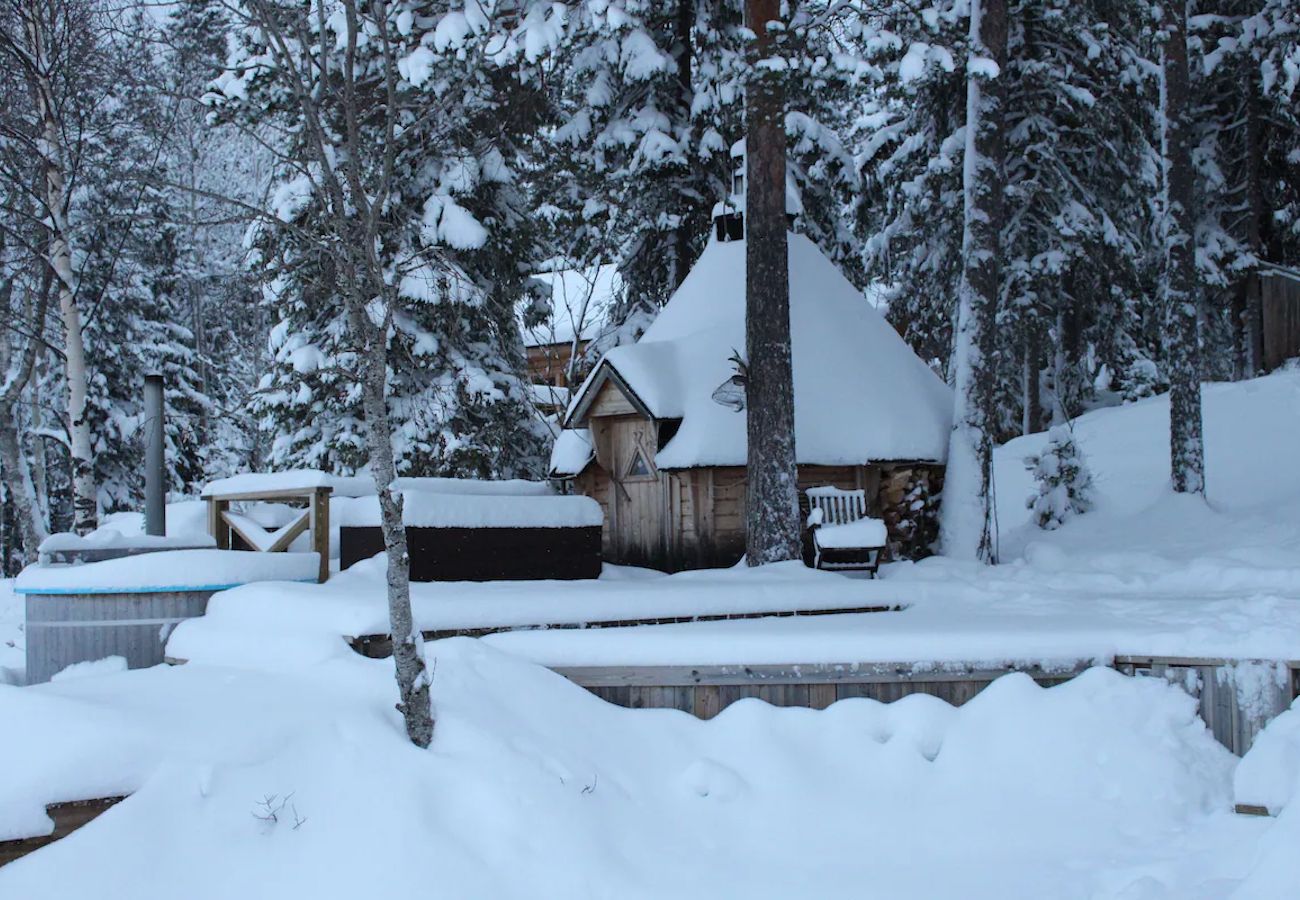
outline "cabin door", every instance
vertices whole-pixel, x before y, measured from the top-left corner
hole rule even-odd
[[[664,489],[654,462],[656,447],[656,427],[654,422],[637,417],[619,419],[612,432],[613,479],[612,517],[614,558],[623,564],[661,567],[666,563],[664,543]]]

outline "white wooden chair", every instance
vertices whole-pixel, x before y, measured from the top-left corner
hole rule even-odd
[[[878,569],[880,553],[887,544],[887,531],[884,521],[867,516],[866,494],[864,490],[844,490],[831,486],[819,486],[805,490],[809,505],[807,525],[811,532],[815,568],[829,570],[866,570],[874,577]]]

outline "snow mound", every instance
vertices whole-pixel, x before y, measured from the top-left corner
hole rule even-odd
[[[55,673],[51,678],[52,682],[64,681],[88,677],[94,677],[126,671],[128,667],[126,657],[118,656],[108,656],[97,660],[89,660],[72,664]]]
[[[262,553],[209,549],[177,550],[75,565],[27,566],[13,584],[18,594],[155,592],[189,590],[217,590],[252,582],[275,581],[316,581],[320,569],[317,553]]]
[[[1280,813],[1300,792],[1300,698],[1289,709],[1275,718],[1256,736],[1251,748],[1239,764],[1234,775],[1234,792],[1236,803],[1264,807],[1273,815]]]
[[[353,897],[373,892],[376,860],[383,860],[385,890],[404,896],[435,892],[453,897],[864,897],[930,897],[1003,897],[1098,896],[1110,869],[1139,866],[1157,841],[1179,838],[1192,821],[1227,802],[1230,759],[1195,720],[1186,695],[1159,680],[1130,679],[1102,669],[1050,690],[1012,675],[960,710],[921,694],[890,704],[848,699],[820,712],[742,700],[707,723],[678,712],[613,708],[556,675],[466,639],[431,644],[438,725],[432,749],[422,753],[402,739],[389,664],[353,657],[282,677],[190,666],[24,689],[0,689],[0,717],[30,738],[0,745],[0,771],[23,771],[29,777],[0,787],[0,830],[42,818],[38,804],[66,785],[133,791],[133,796],[73,835],[0,872],[0,895],[17,897],[128,896],[134,898]],[[883,842],[889,852],[861,852]]]

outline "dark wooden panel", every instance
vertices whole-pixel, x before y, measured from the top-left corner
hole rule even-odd
[[[509,528],[463,528],[407,526],[412,581],[567,580],[594,578],[601,573],[601,527]],[[377,526],[345,526],[340,529],[340,565],[343,570],[384,550],[382,530]]]

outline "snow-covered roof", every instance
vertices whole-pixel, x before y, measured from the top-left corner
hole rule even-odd
[[[561,269],[537,273],[534,277],[550,287],[552,313],[549,319],[531,328],[522,328],[524,346],[531,347],[573,342],[575,335],[585,342],[599,337],[606,324],[607,311],[621,287],[621,282],[616,265],[602,265],[585,270]]]
[[[950,389],[915,355],[896,332],[807,237],[789,235],[790,294],[797,458],[801,464],[850,465],[889,460],[945,460],[952,404]],[[682,419],[680,428],[656,455],[656,465],[665,469],[746,464],[746,417],[712,400],[713,392],[734,374],[733,353],[745,347],[745,242],[711,240],[689,275],[638,343],[609,350],[575,395],[566,414],[567,427],[586,425],[586,411],[607,381],[622,389],[636,407],[655,419]]]
[[[568,428],[560,431],[553,446],[550,464],[550,475],[559,478],[573,477],[580,473],[595,456],[591,441],[589,430],[585,428]]]
[[[534,405],[552,408],[562,408],[567,406],[571,397],[570,388],[543,384],[531,384],[526,386]]]

